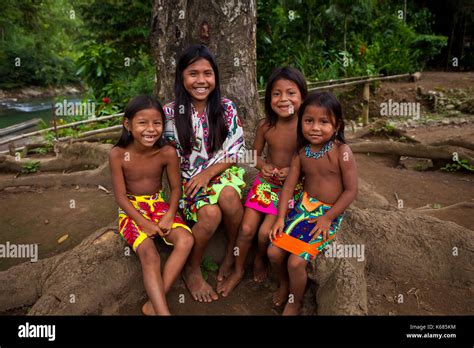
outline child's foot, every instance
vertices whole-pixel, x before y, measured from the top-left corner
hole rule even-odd
[[[150,300],[148,300],[142,307],[142,313],[146,316],[155,316],[156,314],[153,308],[153,306]]]
[[[279,288],[277,290],[273,295],[273,303],[276,307],[280,307],[284,305],[288,300],[289,292],[289,285],[290,284],[286,283],[284,284],[280,284]]]
[[[232,272],[232,267],[234,262],[234,258],[232,254],[231,253],[229,257],[227,253],[226,255],[223,262],[220,267],[219,270],[217,278],[217,282],[220,283],[224,281]]]
[[[287,316],[291,316],[300,315],[301,313],[302,307],[301,302],[296,303],[292,303],[288,302],[285,307],[283,312],[282,315]]]
[[[267,266],[262,257],[257,256],[254,261],[253,272],[253,280],[258,283],[262,282],[267,278],[268,274],[268,270]]]
[[[195,270],[190,269],[189,267],[185,267],[183,274],[184,281],[194,300],[201,302],[211,302],[218,299],[218,295],[212,288],[203,278],[199,267]]]
[[[223,296],[224,297],[228,296],[233,289],[239,284],[243,277],[244,273],[245,272],[237,272],[235,271],[229,275],[224,281],[217,286],[217,292]]]

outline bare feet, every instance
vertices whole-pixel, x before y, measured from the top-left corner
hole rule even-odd
[[[218,275],[217,278],[217,282],[220,283],[222,282],[231,274],[234,261],[233,255],[231,254],[230,253],[230,258],[227,253],[222,264],[219,269]]]
[[[267,278],[268,274],[268,269],[266,264],[262,257],[256,256],[254,261],[253,272],[254,275],[253,278],[254,281],[259,283],[264,281]]]
[[[155,316],[156,314],[153,308],[152,304],[150,300],[148,300],[142,307],[142,313],[146,316]]]
[[[285,284],[280,284],[279,288],[277,290],[273,295],[273,303],[276,307],[280,307],[284,305],[288,300],[289,292],[289,284],[287,283],[283,283]]]
[[[218,299],[218,295],[207,282],[203,279],[200,268],[197,268],[197,270],[193,270],[186,266],[183,273],[183,278],[187,287],[191,294],[194,300],[201,302],[211,302]]]
[[[300,315],[301,313],[302,307],[301,302],[296,303],[292,303],[288,302],[285,307],[283,312],[282,315],[287,316],[291,316]]]
[[[217,292],[223,296],[224,297],[228,296],[233,289],[239,284],[243,277],[244,273],[245,272],[237,272],[235,271],[229,275],[222,283],[218,284],[217,288]]]

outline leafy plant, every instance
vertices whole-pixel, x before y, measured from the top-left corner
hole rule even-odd
[[[32,149],[31,152],[36,153],[42,155],[44,155],[48,153],[51,149],[51,147],[37,147],[39,148]]]
[[[23,174],[27,174],[34,173],[38,171],[40,166],[40,162],[38,161],[30,161],[32,160],[28,161],[22,165],[21,173]]]
[[[387,123],[384,124],[378,128],[371,128],[371,132],[374,134],[380,134],[393,135],[395,132],[396,128],[394,125]],[[405,139],[406,141],[406,138]]]
[[[203,276],[203,277],[206,281],[210,272],[214,272],[218,270],[218,266],[210,256],[206,256],[202,261],[201,266],[201,272]]]
[[[458,160],[451,163],[446,164],[445,166],[440,168],[440,170],[447,172],[456,172],[464,169],[465,170],[469,172],[474,172],[474,168],[467,159],[461,159],[463,160]]]

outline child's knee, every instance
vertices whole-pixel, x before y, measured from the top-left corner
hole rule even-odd
[[[153,248],[149,246],[145,248],[143,248],[143,244],[141,250],[139,250],[139,256],[141,263],[145,265],[150,266],[160,265],[160,256],[156,248]]]
[[[185,250],[191,250],[194,244],[194,239],[193,235],[186,230],[183,229],[183,231],[179,231],[180,233],[177,242],[175,243],[175,247]]]
[[[246,223],[242,223],[240,232],[238,238],[241,240],[247,241],[251,241],[253,238],[255,234],[255,227],[250,224]]]
[[[222,214],[220,208],[216,205],[207,205],[198,210],[198,223],[203,227],[206,229],[216,229],[219,224],[221,220],[222,216]]]
[[[272,263],[275,262],[281,261],[284,255],[282,250],[275,246],[271,245],[270,245],[267,251],[267,254],[269,259]]]
[[[230,186],[226,186],[228,187],[223,188],[219,195],[219,205],[226,211],[236,211],[242,207],[242,206],[239,195],[236,190],[232,187]]]
[[[306,270],[307,262],[302,258],[296,255],[291,255],[288,260],[288,271],[290,272],[294,272],[304,270]]]
[[[270,241],[269,237],[271,229],[272,226],[264,223],[264,224],[261,225],[259,229],[258,236],[259,240],[267,240],[268,242]]]

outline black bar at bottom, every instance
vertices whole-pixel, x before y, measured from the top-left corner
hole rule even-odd
[[[472,347],[474,341],[472,316],[377,316],[355,317],[321,316],[280,317],[238,316],[183,316],[161,317],[123,316],[86,316],[80,317],[68,316],[64,317],[52,316],[43,317],[23,316],[1,316],[0,321],[0,348],[7,348],[15,345],[56,346],[60,344],[112,344],[116,345],[125,344],[135,346],[139,344],[182,344],[195,346],[200,343],[207,345],[224,345],[223,336],[230,343],[243,345],[254,344],[282,344],[286,345],[307,344],[311,346],[321,344],[393,344],[436,345],[440,344],[452,346],[464,345]]]

